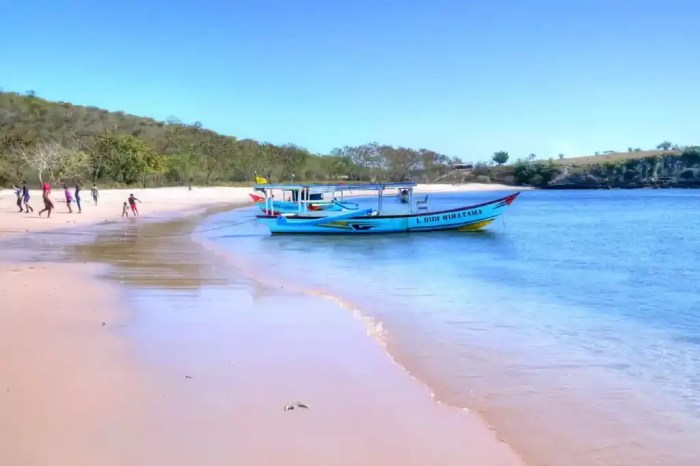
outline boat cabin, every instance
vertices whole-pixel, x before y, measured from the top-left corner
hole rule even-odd
[[[348,184],[258,184],[254,186],[255,191],[264,192],[265,202],[265,211],[273,212],[274,193],[281,191],[283,196],[277,199],[294,204],[294,212],[306,215],[322,215],[321,211],[313,207],[327,203],[334,203],[343,207],[345,193],[354,196],[365,196],[372,191],[376,191],[376,212],[380,215],[384,213],[398,213],[405,214],[424,209],[423,205],[427,202],[427,196],[422,196],[420,200],[414,200],[413,189],[416,185],[414,181],[394,183]],[[329,195],[330,199],[324,199],[324,195]],[[385,193],[387,191],[393,192],[391,194]]]

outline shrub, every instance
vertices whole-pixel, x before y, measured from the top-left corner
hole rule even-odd
[[[520,161],[515,164],[513,175],[515,181],[519,184],[528,184],[537,187],[542,187],[548,184],[559,174],[560,170],[556,165],[551,162],[546,162],[538,161],[534,162],[530,161]]]

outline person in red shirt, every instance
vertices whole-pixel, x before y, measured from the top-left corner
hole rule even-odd
[[[135,215],[139,215],[138,209],[137,209],[136,205],[136,201],[141,202],[139,199],[135,198],[134,194],[130,194],[128,201],[131,208],[133,214]]]
[[[51,201],[50,196],[51,189],[49,183],[43,183],[42,188],[42,196],[45,208],[38,212],[40,217],[43,212],[48,211],[47,218],[51,217],[50,216],[51,212],[54,208],[53,202]]]

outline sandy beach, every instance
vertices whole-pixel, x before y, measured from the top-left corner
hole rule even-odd
[[[139,210],[139,219],[152,219],[160,217],[177,215],[181,216],[194,214],[210,207],[230,205],[235,206],[250,202],[248,193],[252,192],[249,188],[223,187],[187,189],[185,186],[176,188],[120,189],[101,189],[97,205],[92,200],[89,189],[84,189],[81,194],[82,202],[82,213],[78,213],[75,203],[72,204],[73,213],[68,213],[62,189],[54,189],[51,195],[55,208],[50,218],[46,218],[46,212],[39,218],[38,211],[44,208],[40,191],[32,190],[30,203],[35,211],[29,214],[18,212],[15,195],[10,189],[0,191],[0,238],[19,233],[45,231],[115,221],[122,221],[122,206],[132,192],[141,202],[136,204]]]
[[[385,354],[384,349],[367,335],[367,324],[342,308],[254,285],[221,286],[209,291],[196,281],[195,295],[151,284],[154,294],[99,278],[108,268],[95,252],[85,263],[0,263],[0,463],[14,466],[211,465],[322,465],[520,465],[524,462],[475,414],[435,403],[428,388],[411,378]],[[12,198],[3,191],[0,225],[5,239],[28,233],[121,219],[121,202],[130,191],[104,191],[97,206],[84,199],[83,214],[67,214],[61,203],[50,220],[12,212]],[[226,203],[235,205],[246,201],[249,188],[169,188],[134,191],[144,218],[184,217]],[[209,264],[214,260],[182,239],[175,243],[165,237],[158,245],[141,245],[152,254],[148,261],[167,261],[167,254],[177,255],[179,262]],[[283,410],[284,404],[298,399],[310,405],[310,409]],[[172,313],[180,307],[199,306],[199,313]],[[109,254],[129,256],[129,249],[116,249]],[[196,268],[182,268],[181,274],[195,274]]]

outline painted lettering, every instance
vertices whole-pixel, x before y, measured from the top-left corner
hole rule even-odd
[[[474,209],[474,210],[445,214],[442,215],[442,221],[447,221],[467,217],[469,217],[482,214],[482,211],[479,209]]]
[[[439,215],[420,217],[415,218],[417,224],[425,223],[429,223],[441,221],[446,221],[483,214],[480,209],[473,209],[473,210],[451,213]]]

